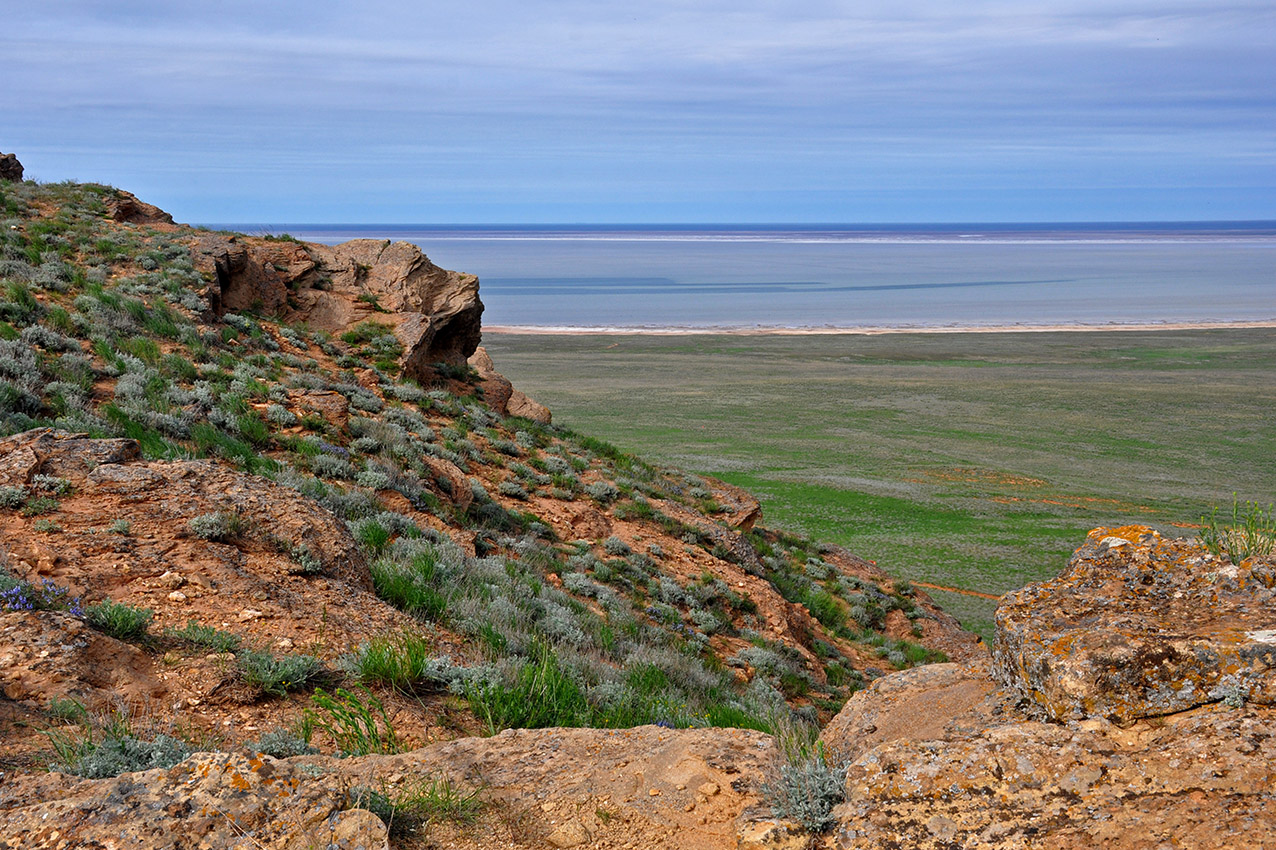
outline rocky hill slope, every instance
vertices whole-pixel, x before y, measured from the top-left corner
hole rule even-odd
[[[360,240],[332,247],[187,228],[126,192],[102,185],[0,182],[0,424],[10,437],[0,444],[0,727],[5,735],[0,767],[12,774],[52,765],[82,772],[80,757],[122,737],[131,743],[170,740],[181,751],[304,737],[322,751],[340,750],[336,736],[306,725],[316,688],[344,694],[397,734],[400,748],[516,726],[735,726],[771,731],[778,719],[827,720],[855,690],[891,670],[979,653],[978,643],[920,593],[849,553],[764,529],[756,500],[721,482],[650,466],[599,441],[550,424],[549,412],[510,386],[479,347],[482,306],[474,276],[438,269],[413,245]]]
[[[1060,583],[1019,593],[1004,606],[994,658],[919,592],[850,553],[763,528],[756,500],[715,480],[652,466],[552,423],[549,412],[512,388],[482,351],[478,281],[436,267],[412,245],[361,240],[332,247],[187,228],[129,194],[102,185],[0,182],[0,821],[0,847],[189,847],[802,846],[812,839],[847,847],[1029,847],[1045,836],[1106,846],[1157,846],[1177,833],[1244,837],[1226,846],[1276,846],[1260,811],[1271,803],[1272,569],[1268,560],[1231,565],[1197,548],[1126,528],[1092,538]],[[1137,816],[1157,825],[1156,841],[1130,838]],[[1222,613],[1193,632],[1202,609]]]
[[[458,847],[849,848],[1233,848],[1276,848],[1276,710],[1272,695],[1276,672],[1276,560],[1250,558],[1238,566],[1186,541],[1166,540],[1147,528],[1096,529],[1059,578],[1010,595],[998,611],[998,652],[963,664],[941,663],[890,674],[854,695],[805,757],[785,750],[786,739],[748,730],[662,728],[517,730],[432,744],[406,753],[345,758],[304,754],[281,760],[249,750],[194,755],[173,767],[92,781],[55,773],[19,775],[0,788],[1,847],[384,847],[424,840],[423,846]],[[454,815],[411,836],[373,816],[376,792],[399,802],[419,798],[422,781],[455,797],[478,793],[487,805],[470,820]],[[1214,613],[1182,618],[1188,608]],[[792,820],[773,816],[776,802]],[[1183,701],[1167,708],[1167,693]]]

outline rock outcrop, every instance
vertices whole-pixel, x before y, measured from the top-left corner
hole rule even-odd
[[[116,189],[106,200],[109,215],[114,221],[163,228],[174,225],[174,221],[171,215],[158,207],[140,200],[130,192]]]
[[[1270,704],[1271,654],[1276,648],[1272,561],[1250,561],[1238,567],[1219,560],[1194,543],[1164,539],[1146,527],[1095,530],[1059,578],[1011,594],[998,610],[995,679],[986,661],[918,668],[885,677],[854,697],[824,732],[824,742],[851,763],[833,844],[840,848],[1119,848],[1276,848],[1276,709]]]
[[[193,253],[216,282],[211,300],[215,312],[253,310],[341,335],[366,321],[381,324],[394,333],[403,347],[398,361],[404,375],[429,383],[435,378],[434,363],[462,366],[480,343],[483,306],[478,294],[478,279],[473,275],[440,269],[413,244],[360,238],[333,246],[278,239],[209,234],[193,239]]]
[[[1276,565],[1252,560],[1238,566],[1215,558],[1199,546],[1182,540],[1166,540],[1150,529],[1134,526],[1093,532],[1059,578],[1008,594],[997,608],[998,641],[994,655],[998,680],[1054,721],[1100,717],[1121,723],[1178,712],[1223,699],[1267,705],[1276,704]]]
[[[0,153],[0,180],[15,182],[19,182],[23,179],[24,169],[14,153]]]
[[[468,364],[477,371],[485,400],[491,407],[504,415],[520,417],[544,424],[548,424],[553,420],[551,411],[515,388],[509,380],[495,370],[494,363],[484,348],[480,346],[468,359]]]
[[[1230,565],[1189,542],[1164,539],[1145,527],[1093,531],[1059,578],[1016,593],[999,610],[996,661],[980,656],[888,674],[854,696],[822,734],[827,750],[847,762],[846,801],[833,809],[837,825],[819,846],[875,850],[915,847],[922,850],[1129,847],[1276,847],[1276,710],[1268,696],[1268,650],[1276,638],[1271,558]],[[0,847],[62,847],[69,840],[157,847],[386,846],[384,826],[351,802],[350,787],[373,787],[391,795],[414,782],[447,780],[460,789],[481,789],[489,807],[480,828],[443,827],[446,846],[661,847],[802,847],[810,839],[769,813],[759,788],[776,776],[778,751],[771,737],[747,730],[643,728],[628,730],[508,730],[494,738],[463,738],[399,754],[351,759],[309,756],[278,760],[250,752],[196,754],[175,767],[96,781],[27,773],[0,784]],[[73,615],[51,612],[5,615],[0,626],[10,650],[0,657],[6,700],[63,692],[89,700],[124,682],[135,696],[171,700],[174,686],[144,652],[88,631]],[[73,481],[79,498],[91,499],[140,474],[156,489],[174,489],[174,504],[189,502],[178,463],[141,462],[128,439],[87,444],[74,436],[36,432],[4,443],[3,481],[22,482],[53,473]],[[135,666],[119,679],[91,679],[92,659],[110,655],[115,671]],[[1128,671],[1108,657],[1131,644]],[[221,488],[244,494],[245,482],[226,480]],[[1059,648],[1074,628],[1072,656]]]
[[[770,736],[744,730],[673,730],[649,726],[626,730],[561,729],[509,730],[493,738],[470,738],[436,745],[405,754],[345,760],[315,756],[278,760],[251,752],[198,754],[171,768],[88,782],[59,774],[31,777],[25,789],[0,785],[0,848],[34,850],[71,846],[168,848],[197,847],[212,850],[324,847],[386,849],[386,828],[367,812],[351,807],[358,798],[349,788],[373,788],[394,797],[400,788],[424,781],[446,780],[459,790],[480,788],[488,810],[478,828],[463,829],[446,843],[451,847],[660,848],[727,850],[736,846],[737,816],[760,801],[758,783],[774,762],[775,748]]]

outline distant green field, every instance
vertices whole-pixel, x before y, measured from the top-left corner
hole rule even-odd
[[[556,422],[610,440],[627,451],[743,485],[762,499],[768,523],[846,546],[900,577],[995,594],[1056,574],[1091,527],[1139,522],[1180,534],[1172,523],[1194,523],[1214,505],[1230,505],[1233,495],[1266,503],[1276,497],[1276,329],[1211,331],[796,336],[484,335],[499,370],[554,412]],[[932,595],[970,627],[989,635],[993,602],[933,590]]]

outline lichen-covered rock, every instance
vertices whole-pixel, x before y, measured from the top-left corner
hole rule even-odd
[[[1276,848],[1276,823],[1270,815],[1276,803],[1276,754],[1272,744],[1276,715],[1271,709],[1206,706],[1152,723],[1144,721],[1126,730],[1104,720],[1088,720],[1064,725],[1027,721],[1001,723],[978,732],[929,741],[894,740],[863,753],[848,771],[847,802],[837,808],[836,847],[861,850],[907,847],[928,850],[1043,847],[1064,848]]]
[[[998,609],[994,681],[985,661],[917,668],[885,677],[853,697],[822,734],[827,747],[849,761],[845,802],[837,807],[833,845],[844,850],[938,850],[1045,847],[1061,850],[1105,848],[1276,848],[1276,708],[1269,697],[1271,662],[1265,643],[1272,620],[1272,572],[1268,563],[1247,562],[1239,568],[1213,558],[1194,542],[1164,539],[1145,527],[1093,531],[1059,578],[1009,595]]]
[[[1215,558],[1196,543],[1163,538],[1148,528],[1132,527],[1094,530],[1059,577],[1007,595],[997,609],[996,675],[1001,683],[1035,705],[1046,718],[1061,720],[1101,717],[1123,722],[1181,711],[1212,702],[1276,704],[1276,562],[1251,560],[1239,567]]]
[[[201,753],[171,768],[122,775],[109,780],[75,780],[55,774],[43,781],[48,791],[41,801],[0,811],[0,849],[41,850],[64,847],[228,850],[343,846],[350,849],[389,850],[386,828],[379,819],[344,811],[347,796],[333,783],[315,782],[298,768],[263,755],[249,754]]]
[[[70,847],[199,850],[298,849],[309,847],[378,850],[387,847],[382,823],[358,810],[346,811],[351,787],[377,788],[390,796],[424,781],[447,780],[458,792],[479,787],[488,812],[481,824],[465,826],[439,845],[459,848],[530,847],[636,847],[687,850],[729,850],[736,847],[737,816],[760,802],[758,786],[777,753],[770,736],[746,730],[709,729],[675,730],[651,726],[622,730],[566,729],[510,730],[491,738],[465,738],[398,755],[342,759],[314,755],[284,760],[248,753],[195,755],[173,767],[89,782],[58,774],[26,775],[0,787],[0,848],[30,850]]]

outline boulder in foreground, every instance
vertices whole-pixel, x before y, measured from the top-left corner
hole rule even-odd
[[[1095,529],[1058,578],[1009,594],[997,608],[996,676],[1051,721],[1103,717],[1121,723],[1173,713],[1214,702],[1276,704],[1276,566],[1253,558],[1238,567],[1187,541],[1166,539],[1148,528],[1131,526],[1117,529]]]
[[[1276,848],[1276,709],[1272,704],[1272,640],[1276,626],[1272,561],[1249,560],[1239,568],[1213,557],[1195,542],[1166,539],[1146,527],[1095,530],[1059,577],[1009,595],[998,608],[994,676],[983,661],[916,668],[883,678],[855,696],[825,730],[824,742],[849,760],[845,802],[836,808],[834,846],[862,850],[984,848]]]

